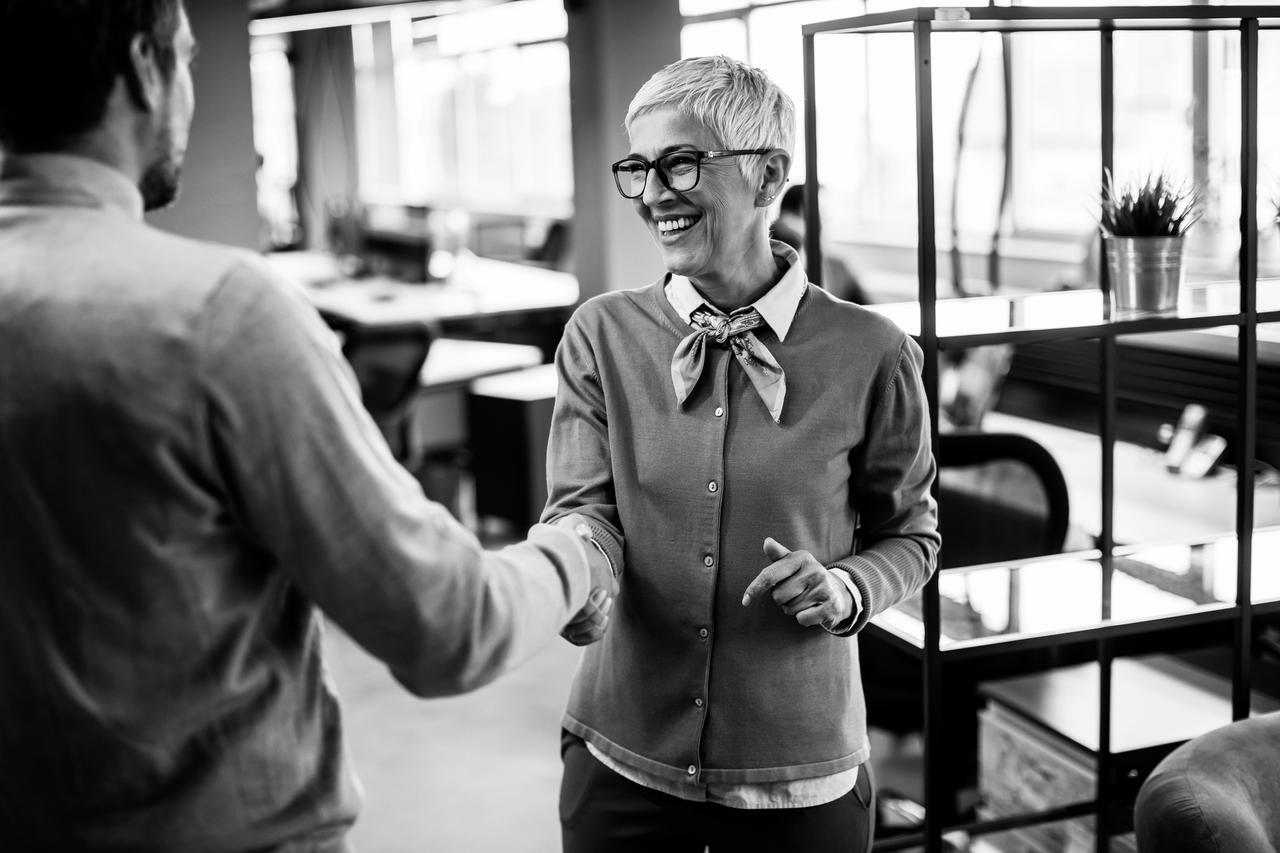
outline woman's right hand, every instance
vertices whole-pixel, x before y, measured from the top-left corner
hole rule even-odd
[[[610,614],[614,599],[607,589],[595,588],[590,595],[586,604],[561,632],[561,636],[575,645],[586,646],[602,639],[608,627]]]

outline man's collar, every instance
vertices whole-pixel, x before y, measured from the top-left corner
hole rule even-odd
[[[778,282],[750,306],[758,311],[780,341],[784,341],[793,322],[807,283],[804,271],[795,250],[780,241],[771,241],[771,249],[775,258],[786,267],[786,271]],[[688,277],[672,273],[665,287],[665,294],[671,305],[684,320],[690,323],[693,312],[704,306],[717,313],[722,313],[708,302],[696,289]]]
[[[96,160],[69,154],[47,154],[5,155],[0,163],[0,202],[77,206],[109,208],[140,222],[143,217],[143,199],[137,186],[121,172]]]

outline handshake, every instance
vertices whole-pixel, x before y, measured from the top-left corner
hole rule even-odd
[[[610,613],[618,590],[618,569],[602,545],[594,537],[591,529],[583,517],[576,514],[567,518],[565,522],[573,532],[583,540],[588,557],[591,577],[591,589],[586,603],[561,631],[561,636],[575,645],[584,646],[598,641],[603,638],[608,626]]]

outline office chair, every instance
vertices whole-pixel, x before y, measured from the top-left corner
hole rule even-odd
[[[1039,443],[1023,434],[965,431],[940,434],[938,461],[938,517],[942,546],[939,556],[939,570],[1061,553],[1068,533],[1069,499],[1064,475],[1053,456]],[[862,635],[860,654],[869,725],[901,735],[919,731],[923,725],[922,675],[919,661],[879,640],[873,633]],[[943,599],[941,610],[944,632],[948,618],[963,618]]]
[[[410,323],[396,326],[353,326],[343,329],[344,338],[342,351],[355,372],[361,391],[363,403],[381,430],[397,460],[408,465],[412,454],[410,404],[419,386],[421,373],[433,339],[430,329],[423,324]]]
[[[942,569],[1061,553],[1067,536],[1070,506],[1065,478],[1056,460],[1042,444],[1022,434],[959,431],[940,435],[939,454],[939,531],[943,539],[938,565]]]
[[[1186,742],[1163,759],[1141,786],[1135,806],[1135,832],[1139,853],[1275,853],[1280,850],[1280,712],[1230,723]]]

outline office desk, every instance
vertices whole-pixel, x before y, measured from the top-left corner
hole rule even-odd
[[[378,278],[313,282],[305,286],[307,297],[332,325],[355,324],[366,326],[393,325],[409,322],[443,323],[526,315],[538,312],[566,312],[576,303],[579,293],[576,277],[570,274],[518,264],[473,257],[460,260],[448,282],[432,284],[411,284]]]
[[[576,276],[552,270],[459,254],[450,277],[445,283],[411,284],[384,278],[349,279],[342,277],[333,258],[322,253],[289,253],[270,255],[268,260],[282,275],[300,283],[307,297],[330,325],[339,331],[355,326],[372,327],[424,323],[448,335],[434,338],[421,374],[422,389],[412,404],[410,433],[413,447],[420,452],[463,447],[467,443],[466,388],[470,381],[490,375],[537,365],[544,362],[548,346],[500,341],[503,335],[491,324],[541,322],[558,333],[579,295]],[[489,324],[477,330],[475,323]]]
[[[471,382],[486,377],[536,366],[542,364],[542,351],[533,346],[440,338],[432,343],[421,374],[422,386],[411,405],[411,443],[419,453],[447,449],[459,449],[468,445],[471,435],[467,407],[467,394]]]
[[[1231,472],[1218,472],[1203,478],[1191,478],[1167,472],[1161,452],[1124,442],[1116,442],[1113,535],[1117,543],[1144,543],[1212,537],[1235,531],[1236,483]],[[1097,435],[993,411],[984,417],[983,430],[1024,434],[1043,444],[1060,464],[1071,496],[1071,524],[1095,536],[1101,531],[1101,441]],[[1280,526],[1280,484],[1255,486],[1255,527]]]

